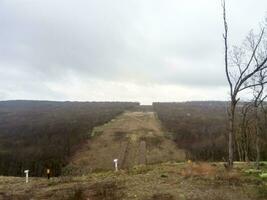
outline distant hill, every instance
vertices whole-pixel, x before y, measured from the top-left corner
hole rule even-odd
[[[93,127],[98,126],[107,122],[127,109],[135,107],[140,103],[122,102],[64,102],[42,101],[0,101],[0,175],[23,175],[23,170],[27,168],[33,176],[43,176],[46,167],[52,168],[53,175],[60,175],[61,169],[68,161],[69,157],[81,143],[89,138]]]

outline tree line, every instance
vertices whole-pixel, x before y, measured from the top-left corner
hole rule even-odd
[[[228,131],[227,127],[228,119],[228,108],[229,102],[205,101],[207,102],[194,102],[172,103],[153,103],[153,107],[157,114],[157,115],[166,131],[172,134],[172,136],[178,147],[187,150],[187,159],[210,161],[228,161],[228,152],[226,147],[228,146]],[[237,104],[235,125],[236,133],[234,143],[233,159],[241,161],[256,161],[257,157],[257,135],[256,126],[253,108],[253,102],[240,102]],[[261,158],[263,160],[267,159],[267,143],[266,122],[267,114],[265,110],[259,109],[258,112],[259,121],[258,126],[260,130],[259,142]]]
[[[52,175],[57,176],[61,174],[61,170],[67,163],[69,158],[81,144],[90,138],[93,127],[104,124],[125,110],[139,105],[139,103],[123,102],[62,102],[40,101],[4,101],[0,103],[0,174],[5,175],[22,176],[25,169],[29,169],[32,176],[43,176],[46,168],[50,168]]]

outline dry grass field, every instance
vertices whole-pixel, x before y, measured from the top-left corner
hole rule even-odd
[[[0,177],[0,199],[26,200],[31,199],[86,200],[242,200],[262,200],[267,199],[267,180],[260,178],[258,174],[248,169],[253,168],[253,164],[239,163],[235,163],[235,168],[231,171],[226,171],[221,163],[183,163],[169,162],[167,163],[157,164],[144,166],[144,165],[137,166],[127,170],[121,170],[118,172],[110,171],[96,172],[81,176],[69,176],[54,178],[48,180],[44,178],[30,178],[29,183],[26,185],[24,178],[12,177]],[[263,171],[267,169],[266,166],[261,168]]]
[[[113,159],[119,159],[119,168],[126,169],[141,164],[151,164],[169,161],[185,161],[185,152],[177,147],[175,143],[165,135],[160,123],[154,112],[138,112],[128,111],[119,116],[103,126],[97,127],[92,131],[92,136],[88,142],[81,147],[71,159],[69,165],[64,170],[64,174],[79,175],[86,174],[93,171],[113,169]]]

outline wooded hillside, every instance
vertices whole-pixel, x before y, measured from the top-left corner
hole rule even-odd
[[[105,102],[62,102],[40,101],[4,101],[0,103],[0,175],[13,175],[18,176],[23,175],[23,170],[30,169],[31,176],[43,176],[47,167],[52,168],[52,175],[60,175],[61,169],[67,162],[69,157],[82,142],[90,137],[91,130],[96,126],[106,123],[117,115],[130,108],[139,105],[139,103]]]
[[[228,143],[227,126],[227,102],[207,101],[209,102],[195,102],[173,103],[155,103],[152,105],[163,125],[168,131],[172,133],[174,139],[179,147],[188,150],[188,158],[196,160],[226,161],[228,156],[227,147]],[[235,144],[235,153],[234,151],[235,160],[240,160],[244,161],[242,154],[242,145],[247,147],[248,160],[254,161],[256,156],[255,143],[255,124],[253,116],[248,113],[245,117],[246,124],[242,126],[244,116],[242,112],[243,108],[247,103],[243,102],[238,105],[235,127],[236,125],[237,129]],[[261,134],[261,149],[262,160],[267,159],[267,152],[266,145],[267,141],[266,134],[266,123],[264,119],[264,112],[261,115],[261,125],[262,129]]]

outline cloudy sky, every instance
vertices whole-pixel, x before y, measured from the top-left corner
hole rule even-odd
[[[228,89],[224,72],[222,31],[223,33],[221,4],[220,0],[71,0],[0,0],[0,100],[19,99],[54,100],[109,101],[138,101],[144,104],[148,104],[154,101],[220,100],[227,100]],[[227,10],[228,14],[231,41],[235,44],[241,43],[243,39],[251,28],[257,28],[266,15],[267,7],[267,0],[228,0]]]

